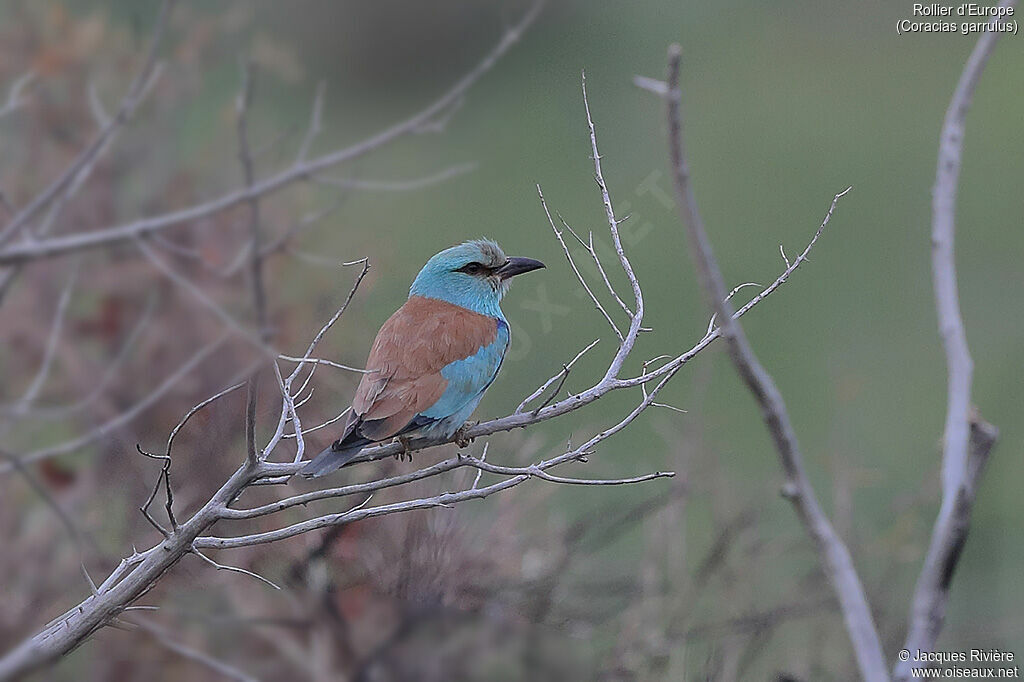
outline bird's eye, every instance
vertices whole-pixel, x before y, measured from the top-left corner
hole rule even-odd
[[[473,275],[477,275],[481,273],[483,269],[483,267],[480,263],[472,262],[458,269],[459,271],[468,274]]]

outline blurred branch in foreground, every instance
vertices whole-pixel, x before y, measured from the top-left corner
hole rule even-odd
[[[979,480],[999,434],[998,428],[986,422],[972,405],[973,363],[967,343],[965,327],[960,309],[954,249],[956,204],[965,121],[978,82],[999,37],[999,31],[982,33],[965,66],[948,107],[941,131],[932,205],[932,269],[936,309],[947,365],[947,408],[942,445],[942,501],[912,601],[907,635],[904,648],[912,652],[933,650],[945,620],[945,611],[953,576],[965,544]],[[900,659],[895,665],[894,678],[901,681],[910,679],[911,664]],[[1017,0],[1002,0],[1000,8],[1014,7]]]

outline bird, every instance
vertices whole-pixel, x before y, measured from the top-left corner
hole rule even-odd
[[[398,437],[407,447],[411,439],[440,441],[452,438],[466,422],[497,375],[511,342],[510,327],[500,306],[513,277],[546,267],[541,261],[523,257],[507,257],[496,241],[476,238],[444,250],[431,257],[413,280],[406,302],[381,326],[369,351],[366,368],[355,393],[341,436],[316,456],[299,472],[309,479],[329,474],[350,462],[365,447]]]

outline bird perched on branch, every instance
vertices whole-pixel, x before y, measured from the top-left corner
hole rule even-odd
[[[514,276],[545,267],[539,260],[507,256],[494,241],[474,239],[440,252],[429,259],[412,284],[408,300],[383,324],[374,341],[341,437],[315,457],[301,472],[306,477],[322,476],[347,464],[366,446],[394,438],[438,440],[452,438],[472,413],[497,374],[510,343],[510,329],[499,305]]]

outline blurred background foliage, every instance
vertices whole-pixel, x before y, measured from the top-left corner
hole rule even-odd
[[[614,350],[603,321],[582,294],[539,208],[535,183],[569,224],[609,247],[586,137],[579,76],[584,68],[605,171],[646,300],[650,327],[627,370],[636,373],[643,358],[687,348],[701,337],[708,321],[670,195],[662,105],[630,82],[635,73],[662,78],[667,44],[684,46],[683,86],[691,163],[700,204],[727,281],[770,283],[783,269],[779,243],[793,256],[806,245],[836,192],[853,185],[808,263],[771,299],[743,319],[752,342],[786,397],[818,494],[855,555],[889,653],[896,652],[936,507],[946,376],[933,307],[929,254],[930,194],[941,118],[975,36],[895,34],[912,3],[615,2],[552,1],[518,44],[469,94],[441,132],[407,139],[330,174],[362,180],[405,181],[471,161],[475,170],[434,186],[407,192],[346,191],[300,184],[268,201],[267,228],[278,232],[305,213],[340,205],[295,245],[301,256],[275,261],[270,279],[281,347],[295,349],[346,292],[354,273],[321,263],[370,257],[372,272],[327,348],[336,361],[359,365],[378,325],[400,304],[419,265],[440,248],[471,237],[492,236],[510,253],[544,259],[549,270],[518,283],[506,300],[515,348],[476,417],[503,415],[593,338],[606,337],[569,377],[567,389],[583,389]],[[756,409],[718,347],[699,357],[665,392],[665,401],[689,411],[650,413],[591,457],[587,476],[621,476],[671,467],[680,478],[620,489],[519,488],[500,501],[355,526],[322,543],[323,566],[310,559],[320,539],[260,548],[251,560],[292,576],[299,592],[328,581],[351,637],[338,666],[354,679],[533,679],[766,679],[785,672],[801,679],[854,679],[855,673],[843,626],[792,511],[778,495],[779,467]],[[315,151],[355,141],[418,110],[477,62],[525,6],[514,2],[182,2],[173,19],[161,85],[73,216],[97,227],[214,196],[241,183],[233,123],[241,54],[256,64],[252,135],[265,142],[286,136],[259,164],[264,174],[290,161],[306,127],[317,83],[325,82],[324,130]],[[980,492],[968,547],[956,579],[942,649],[1019,646],[1024,639],[1021,394],[1024,342],[1021,194],[1024,53],[1019,38],[1008,35],[995,52],[969,114],[958,214],[960,293],[976,367],[974,400],[1003,433]],[[154,2],[0,2],[0,85],[33,68],[39,75],[32,118],[0,123],[0,184],[13,196],[28,196],[88,135],[87,81],[111,104],[120,95],[149,34]],[[154,442],[214,383],[211,370],[105,443],[60,459],[72,481],[62,493],[113,558],[146,531],[133,516],[152,470],[129,451],[135,441]],[[155,646],[142,656],[132,633],[105,632],[57,667],[59,679],[110,679],[112,672],[170,680],[207,674]],[[224,613],[255,603],[268,612],[312,610],[305,596],[251,595],[261,589],[184,564],[182,580],[158,587],[154,603],[178,601],[184,612]],[[616,396],[559,421],[491,440],[493,461],[525,463],[609,423],[638,396]],[[182,466],[203,490],[218,482],[240,457],[236,406],[226,405],[205,424],[230,447],[182,447]],[[288,674],[290,664],[242,657],[278,637],[253,628],[192,630],[181,614],[183,635],[233,660]],[[193,330],[170,325],[139,361],[134,378],[149,382],[162,352],[208,340],[198,322]],[[81,341],[112,312],[100,293],[125,280],[91,270],[96,299],[76,303]],[[102,502],[81,491],[86,469],[102,466],[119,486]],[[0,481],[1,506],[39,505],[39,525],[53,521],[20,482]],[[334,376],[315,398],[324,415],[349,399],[350,378]],[[448,563],[411,558],[417,536],[453,547]],[[429,616],[376,603],[419,598],[419,589],[446,606]],[[55,576],[39,608],[57,614],[69,595]],[[190,583],[199,572],[221,592],[246,596],[207,598]],[[45,425],[30,438],[67,436],[77,425]],[[44,324],[28,293],[9,305]],[[52,293],[64,280],[54,266],[36,284]],[[42,622],[3,622],[11,639]],[[419,582],[385,576],[400,564],[423,578]],[[344,583],[360,561],[375,579]],[[65,580],[83,590],[73,558]],[[281,662],[303,658],[274,644]],[[5,331],[5,345],[31,342]],[[3,372],[18,376],[5,349]],[[112,256],[105,268],[129,268]],[[314,635],[295,637],[316,649]]]

